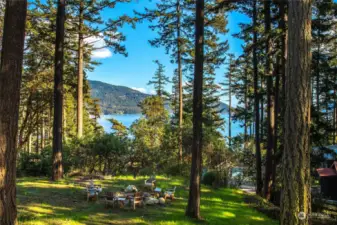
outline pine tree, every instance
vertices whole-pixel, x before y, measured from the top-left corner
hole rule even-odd
[[[63,124],[62,120],[63,116],[63,75],[64,53],[65,19],[65,0],[58,0],[57,18],[56,27],[55,52],[55,58],[54,95],[54,114],[53,137],[53,165],[52,180],[56,181],[63,178],[62,150],[62,132]]]
[[[78,36],[77,53],[78,60],[77,65],[77,134],[78,138],[81,138],[83,134],[83,102],[84,94],[83,96],[84,80],[84,53],[86,48],[90,48],[92,50],[96,50],[100,48],[107,47],[111,48],[115,52],[127,56],[126,49],[121,43],[125,40],[125,36],[117,30],[126,22],[133,23],[132,19],[126,16],[122,16],[113,20],[111,19],[106,22],[102,20],[101,14],[104,9],[108,8],[112,9],[119,3],[129,2],[131,0],[118,0],[114,1],[106,0],[99,1],[77,0],[72,0],[68,3],[74,13],[72,18],[68,20],[77,25],[77,28],[73,28]],[[103,39],[106,46],[100,46],[96,49],[93,45],[98,41],[95,39]]]
[[[311,0],[301,0],[299,1],[289,1],[289,8],[288,37],[289,35],[288,47],[286,97],[285,136],[284,151],[282,180],[283,192],[281,196],[281,214],[280,219],[281,225],[289,225],[298,224],[303,225],[311,223],[311,212],[310,169],[310,112],[311,92],[310,88],[311,40]],[[299,219],[299,213],[304,214],[303,219]]]
[[[19,113],[20,91],[21,78],[23,66],[23,56],[25,33],[25,27],[27,7],[27,1],[23,1],[7,0],[6,5],[2,43],[0,73],[0,135],[1,139],[0,144],[0,162],[1,166],[0,177],[0,182],[1,186],[0,193],[0,224],[9,225],[17,223],[16,192],[16,165],[18,121]]]
[[[233,88],[233,84],[232,82],[235,69],[235,63],[234,56],[233,54],[229,54],[228,72],[227,72],[225,76],[226,80],[224,83],[221,83],[219,84],[225,87],[224,90],[225,91],[223,94],[224,96],[228,96],[229,107],[228,110],[228,133],[229,147],[231,150],[232,144],[232,137],[231,133],[232,117],[233,112],[232,111],[232,100]]]
[[[166,1],[162,1],[156,4],[156,9],[151,9],[145,8],[145,13],[137,13],[139,17],[143,19],[147,19],[151,22],[158,22],[155,24],[150,25],[150,29],[158,31],[159,37],[152,40],[150,40],[150,44],[155,47],[159,47],[161,46],[165,47],[167,53],[171,55],[171,62],[177,64],[177,72],[176,74],[178,87],[173,94],[174,95],[178,96],[178,114],[176,115],[178,119],[179,129],[178,141],[179,153],[179,161],[181,164],[183,157],[183,146],[182,142],[183,120],[183,65],[183,60],[186,50],[186,45],[191,41],[184,34],[186,29],[183,23],[185,6],[184,1],[180,0],[170,0]]]
[[[202,106],[203,84],[204,62],[204,0],[197,0],[196,3],[195,38],[195,67],[193,101],[193,141],[192,160],[190,182],[189,196],[188,203],[186,211],[186,215],[193,218],[200,219],[200,189],[201,185],[200,183],[200,179],[202,160],[202,116],[203,110]]]
[[[168,82],[169,82],[169,78],[166,76],[165,75],[165,66],[162,64],[157,60],[156,60],[153,62],[157,65],[157,69],[154,76],[151,81],[148,82],[148,85],[153,85],[156,92],[157,96],[161,97],[165,99],[169,97],[169,94],[165,91],[165,87]]]
[[[273,165],[273,155],[275,148],[274,144],[275,144],[274,140],[275,130],[275,105],[274,86],[273,82],[272,61],[272,44],[271,40],[272,36],[271,29],[272,29],[271,24],[272,23],[271,18],[271,1],[268,0],[264,1],[265,27],[265,35],[266,39],[265,44],[265,53],[266,57],[265,64],[265,74],[267,77],[267,149],[265,170],[264,193],[264,197],[268,200],[270,200],[271,194],[272,179],[273,173],[272,175],[273,169],[272,171]]]
[[[259,195],[263,194],[262,193],[262,187],[263,183],[262,182],[261,163],[261,159],[260,138],[260,121],[259,100],[258,79],[258,72],[257,51],[257,4],[256,0],[253,0],[253,33],[253,66],[254,80],[255,112],[255,148],[256,154],[255,152],[256,158],[256,185],[257,183],[256,193]]]

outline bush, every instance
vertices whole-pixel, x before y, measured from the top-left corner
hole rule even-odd
[[[142,176],[150,176],[155,175],[154,169],[151,167],[146,167],[139,170],[139,175]]]
[[[215,181],[216,181],[217,177],[217,176],[216,172],[212,171],[205,173],[202,180],[202,183],[209,186],[212,186]]]
[[[21,153],[18,159],[17,174],[19,176],[46,176],[50,177],[51,176],[52,168],[52,150],[49,146],[41,151],[41,154],[31,153],[30,154],[25,152]],[[69,150],[68,148],[64,148],[62,153],[63,157],[63,165],[64,173],[66,174],[69,170],[70,164],[68,158],[69,154]]]
[[[190,165],[186,163],[185,163],[181,165],[177,164],[172,164],[166,168],[164,172],[169,176],[181,176],[188,177],[190,173]]]
[[[47,162],[49,161],[41,155],[35,154],[22,153],[19,158],[18,168],[17,170],[18,176],[48,176],[52,173],[50,173],[51,167],[51,162]]]

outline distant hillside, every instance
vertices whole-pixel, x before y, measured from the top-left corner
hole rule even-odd
[[[138,105],[141,101],[150,95],[132,89],[128,87],[122,86],[113,85],[105,83],[99,81],[95,81],[89,80],[89,84],[91,88],[91,96],[94,98],[100,99],[100,104],[103,114],[107,115],[108,114],[136,114],[142,112]],[[228,105],[221,102],[220,105],[220,109],[225,109],[222,113],[228,113]]]
[[[142,112],[138,106],[138,105],[142,100],[149,96],[149,95],[140,92],[124,86],[120,86],[114,85],[109,84],[98,81],[91,81],[90,79],[89,84],[91,88],[91,96],[94,98],[100,99],[102,112],[105,114],[134,114]]]

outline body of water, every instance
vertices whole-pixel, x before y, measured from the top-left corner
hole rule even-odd
[[[109,133],[113,132],[112,131],[111,127],[112,125],[108,119],[113,118],[117,120],[127,127],[129,128],[133,122],[140,118],[142,114],[113,114],[109,115],[102,115],[100,119],[98,121],[100,125],[104,127],[105,132]],[[239,134],[244,132],[243,130],[242,123],[238,122],[232,122],[232,135],[233,137]],[[224,135],[228,137],[228,114],[222,114],[225,120],[225,130]]]

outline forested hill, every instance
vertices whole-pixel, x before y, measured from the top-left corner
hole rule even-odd
[[[103,82],[88,80],[91,88],[91,97],[96,98],[100,100],[100,104],[103,114],[107,115],[108,114],[131,114],[140,113],[141,109],[138,107],[138,103],[139,103],[144,99],[149,96],[149,95],[130,88],[128,87],[108,84]],[[228,105],[221,102],[220,107],[222,109],[226,109],[222,112],[225,113],[228,111]]]
[[[144,99],[149,95],[130,88],[129,87],[113,85],[105,83],[99,81],[95,81],[89,80],[89,82],[91,89],[91,96],[100,100],[100,104],[103,114],[113,114],[117,113],[124,114],[133,114],[142,112],[138,106],[138,103]]]

